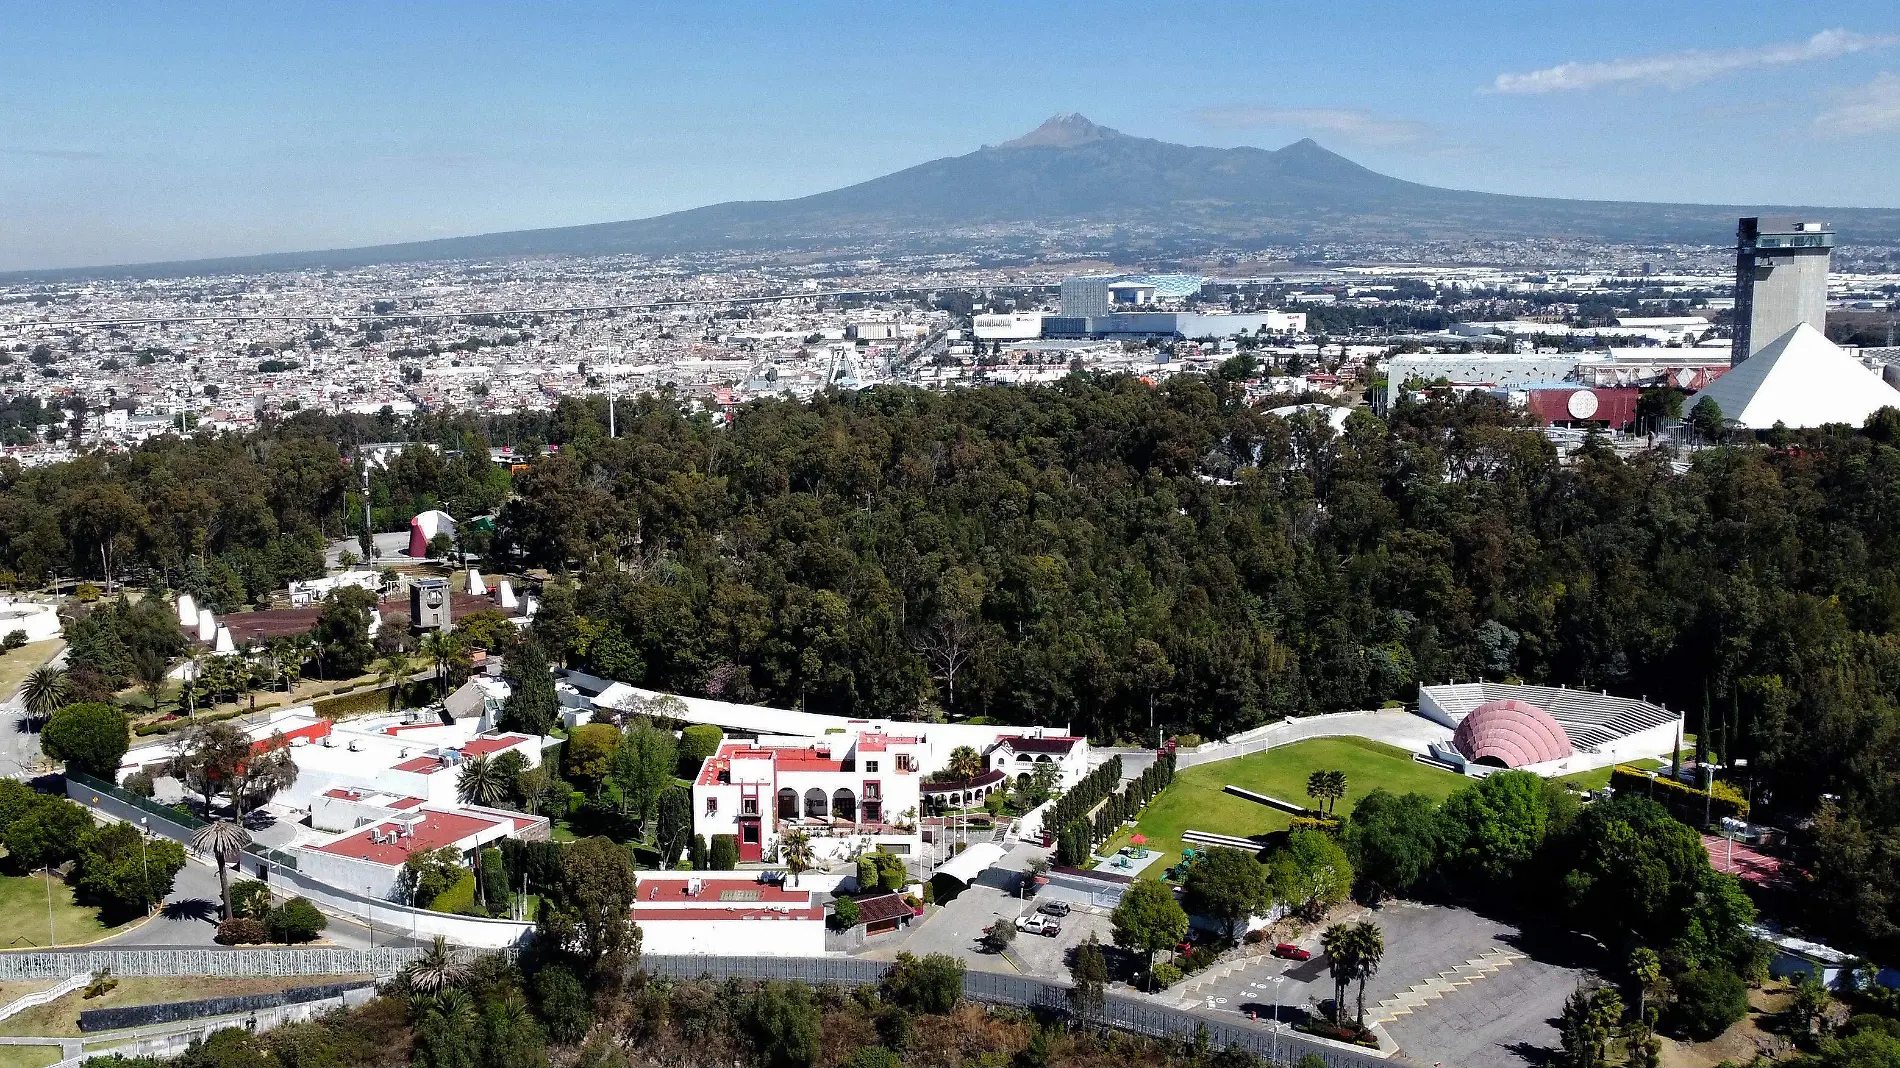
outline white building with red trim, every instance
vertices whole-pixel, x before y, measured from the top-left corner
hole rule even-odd
[[[722,834],[734,836],[742,863],[775,858],[777,844],[784,833],[796,828],[810,835],[816,858],[827,861],[873,848],[910,856],[921,843],[917,830],[925,743],[921,737],[870,731],[830,735],[813,739],[768,739],[757,742],[727,742],[703,765],[694,785],[695,831],[709,840]]]
[[[999,738],[985,756],[986,765],[991,771],[1003,771],[1012,783],[1029,781],[1039,764],[1054,763],[1060,772],[1059,789],[1067,790],[1089,772],[1089,747],[1085,738],[1035,730]]]
[[[814,899],[814,892],[760,879],[757,872],[645,872],[640,873],[632,914],[642,933],[642,953],[653,954],[742,955],[753,956],[822,956],[825,952],[825,907]]]

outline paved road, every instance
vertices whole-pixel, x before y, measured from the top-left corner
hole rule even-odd
[[[99,947],[212,946],[221,914],[221,887],[214,865],[193,857],[177,875],[172,893],[161,907],[157,916],[122,934],[94,943]],[[353,948],[368,948],[371,944],[371,931],[359,921],[326,911],[328,922],[323,938],[337,945]],[[374,937],[376,946],[413,944],[407,932],[394,931],[379,923]],[[231,871],[233,882],[246,876]]]
[[[25,778],[31,776],[33,765],[41,756],[38,734],[31,730],[24,705],[16,693],[0,695],[0,777]],[[53,666],[64,666],[67,648],[62,644],[48,663]]]

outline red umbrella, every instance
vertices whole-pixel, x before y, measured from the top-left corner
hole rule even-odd
[[[1148,839],[1143,835],[1138,833],[1131,836],[1130,843],[1137,845],[1145,845]]]

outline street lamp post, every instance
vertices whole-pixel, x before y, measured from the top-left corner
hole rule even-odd
[[[1274,985],[1272,1061],[1276,1067],[1279,1063],[1278,1056],[1278,1038],[1279,1030],[1278,1011],[1281,998],[1281,985],[1285,980],[1284,974],[1271,977],[1271,981]]]
[[[148,917],[156,907],[156,902],[150,881],[147,845],[147,837],[149,833],[149,817],[141,817],[140,822],[141,859],[144,880],[143,891],[148,900]]]

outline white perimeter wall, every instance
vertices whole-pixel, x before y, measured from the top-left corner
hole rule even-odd
[[[689,920],[661,921],[642,917],[638,922],[642,933],[641,952],[653,954],[694,954],[718,956],[804,956],[819,957],[825,955],[825,928],[823,919]]]

